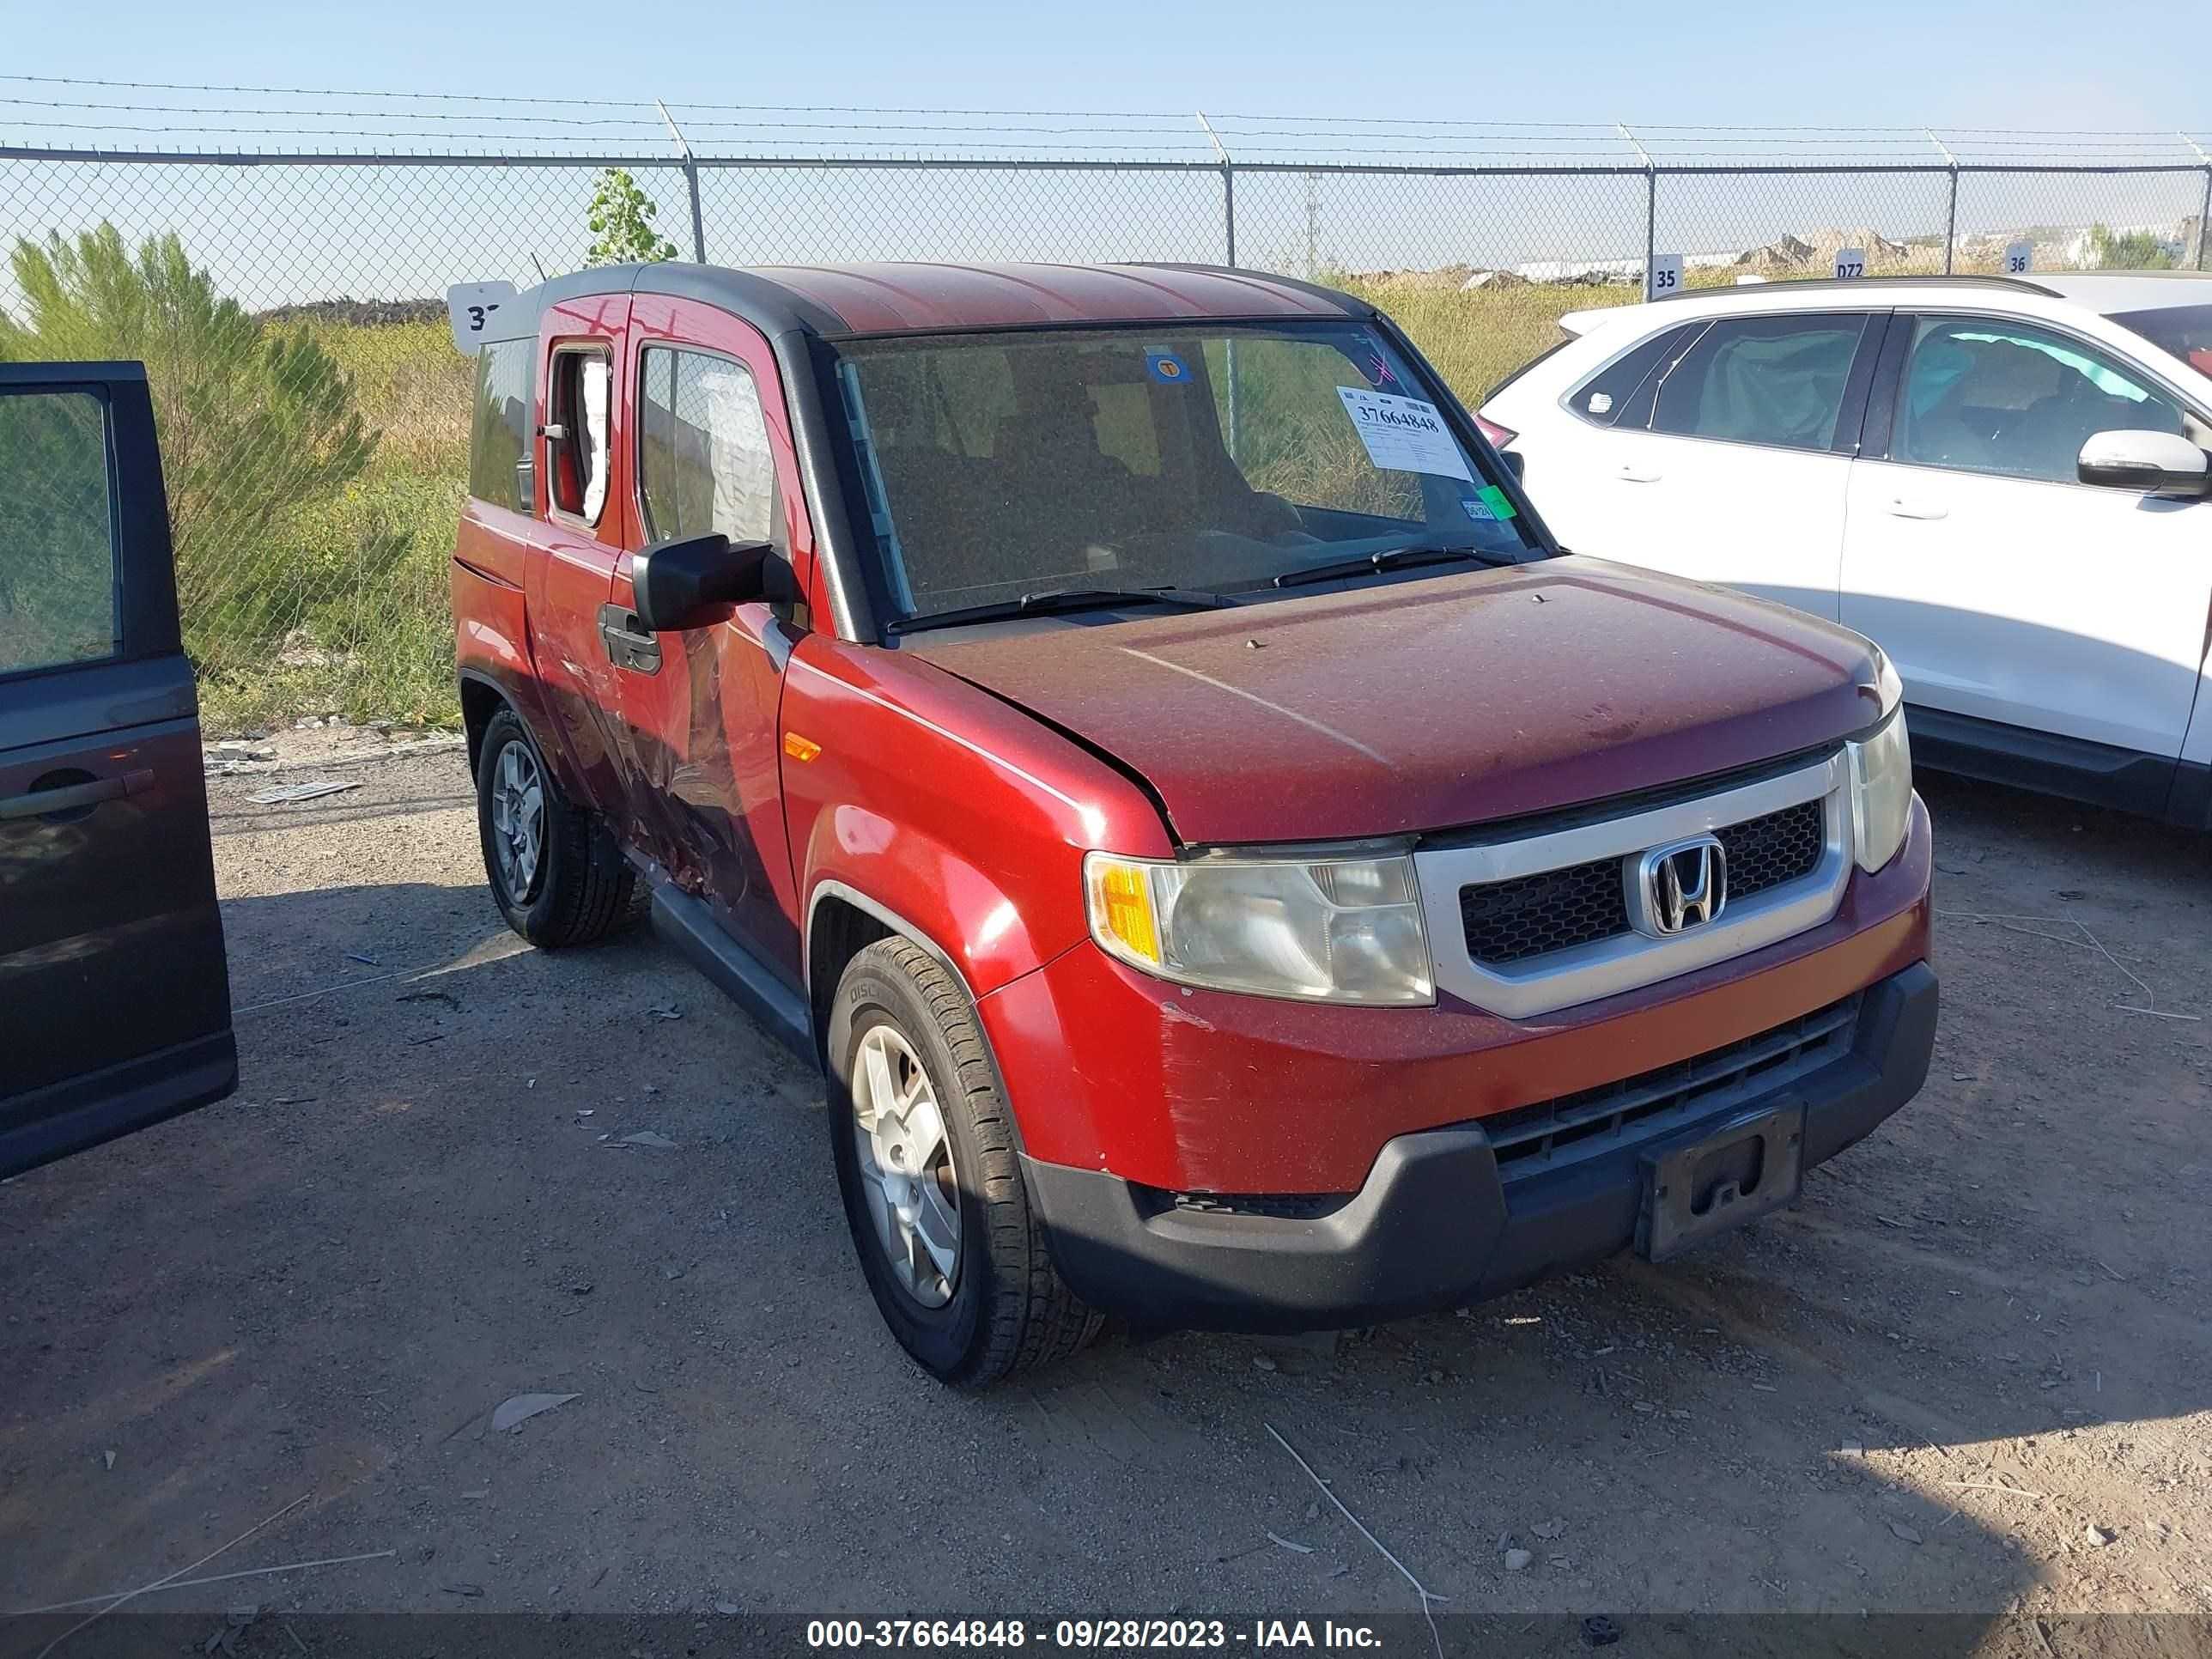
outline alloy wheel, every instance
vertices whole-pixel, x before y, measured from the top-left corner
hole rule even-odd
[[[494,853],[508,898],[517,904],[528,903],[541,861],[545,820],[544,787],[537,760],[524,743],[512,741],[501,752],[495,769],[491,798]]]
[[[854,1137],[865,1199],[890,1267],[902,1289],[923,1307],[940,1308],[952,1299],[960,1263],[960,1203],[951,1152],[933,1085],[914,1049],[892,1025],[879,1022],[868,1029],[858,1048],[852,1085]]]

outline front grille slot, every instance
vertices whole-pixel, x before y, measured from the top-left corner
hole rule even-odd
[[[1490,1140],[1503,1177],[1508,1183],[1667,1133],[1697,1117],[1807,1074],[1838,1057],[1853,1042],[1861,999],[1856,994],[1773,1030],[1695,1057],[1596,1088],[1515,1109],[1480,1121]]]
[[[1723,847],[1726,860],[1727,897],[1732,902],[1809,874],[1819,866],[1826,840],[1824,803],[1817,799],[1719,830],[1715,833]]]
[[[1608,938],[1629,930],[1620,858],[1611,858],[1498,882],[1468,885],[1461,890],[1461,907],[1468,955],[1475,960],[1496,963],[1512,963]]]
[[[1497,881],[1464,885],[1459,891],[1465,944],[1471,960],[1493,966],[1514,963],[1631,933],[1625,874],[1632,854]],[[1812,874],[1819,866],[1826,843],[1825,801],[1816,798],[1716,830],[1727,858],[1727,899],[1732,902]]]

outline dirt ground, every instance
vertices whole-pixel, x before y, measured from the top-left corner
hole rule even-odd
[[[1277,1429],[1408,1570],[1456,1610],[1642,1617],[1691,1610],[2212,1611],[2212,858],[2201,837],[2000,790],[1923,778],[1937,826],[1942,1026],[1928,1090],[1881,1133],[1809,1177],[1802,1205],[1665,1269],[1624,1261],[1488,1305],[1315,1343],[1183,1336],[1107,1346],[981,1398],[943,1392],[910,1366],[878,1326],[836,1201],[819,1085],[641,928],[587,952],[536,953],[506,932],[485,894],[462,759],[437,747],[367,764],[244,772],[210,780],[244,1082],[233,1100],[0,1188],[0,1612],[143,1584],[309,1495],[209,1571],[390,1551],[368,1560],[161,1594],[159,1607],[714,1613],[992,1613],[1024,1605],[1152,1614],[1266,1607],[1312,1615],[1414,1611],[1413,1591],[1267,1432]],[[325,775],[361,787],[302,805],[256,806],[254,790]],[[533,1391],[576,1396],[506,1432],[489,1426],[500,1402]],[[617,1147],[647,1129],[673,1147]]]

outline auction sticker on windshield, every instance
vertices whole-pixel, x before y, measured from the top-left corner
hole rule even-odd
[[[1423,400],[1341,386],[1339,395],[1374,465],[1382,469],[1454,477],[1474,483],[1468,463],[1437,406]]]

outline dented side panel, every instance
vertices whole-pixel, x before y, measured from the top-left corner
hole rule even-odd
[[[714,626],[657,635],[657,665],[618,665],[614,673],[620,716],[612,731],[612,756],[623,797],[615,819],[621,839],[660,864],[680,889],[706,902],[727,931],[796,986],[800,974],[799,905],[785,830],[779,719],[786,663],[798,633],[764,603],[734,606]],[[761,523],[805,588],[814,570],[814,536],[796,465],[783,390],[768,342],[747,324],[709,305],[659,295],[636,295],[618,377],[629,422],[624,459],[625,549],[614,567],[608,602],[619,611],[633,608],[632,557],[654,534],[640,490],[645,435],[641,389],[646,353],[655,348],[690,352],[757,406],[768,432],[768,451],[734,457],[716,453],[702,432],[718,485],[744,500],[715,499],[716,527],[727,533],[752,512],[765,480],[773,477],[773,506],[761,502]],[[720,416],[705,406],[691,412],[712,425]]]
[[[600,617],[626,528],[623,506],[629,493],[628,410],[623,397],[610,399],[608,485],[599,522],[589,527],[549,507],[553,468],[544,430],[550,380],[548,362],[556,346],[580,343],[605,345],[618,359],[630,298],[618,295],[583,296],[548,307],[541,321],[537,398],[532,442],[539,497],[532,529],[539,544],[525,564],[524,580],[534,667],[543,688],[550,730],[539,732],[541,748],[551,747],[570,797],[603,812],[614,813],[621,805],[618,703],[612,663],[600,633]]]
[[[534,735],[564,792],[574,795],[580,787],[566,744],[553,741],[554,727],[532,657],[527,607],[522,582],[533,524],[526,516],[471,499],[464,505],[450,575],[457,670],[462,679],[475,678],[493,685]]]

